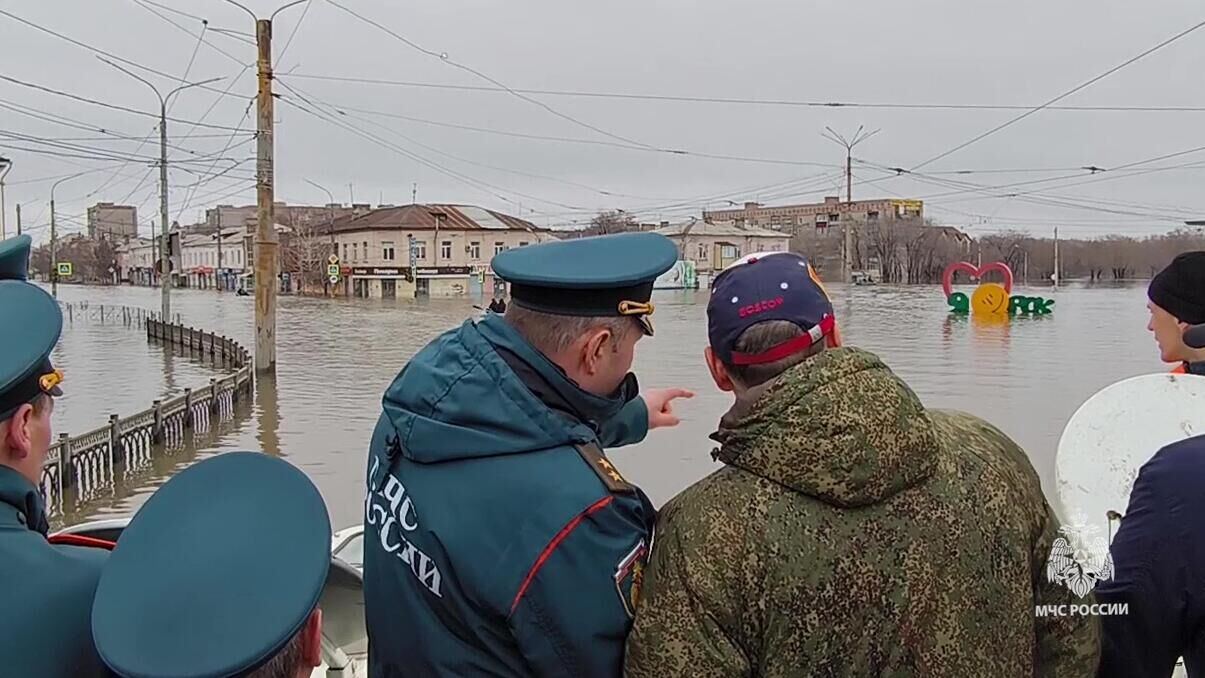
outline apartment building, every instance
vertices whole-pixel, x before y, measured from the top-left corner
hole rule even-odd
[[[89,239],[123,240],[127,238],[137,237],[138,233],[137,208],[133,206],[119,205],[109,202],[99,202],[87,208],[87,226]]]
[[[837,197],[826,197],[823,202],[780,206],[765,206],[756,202],[746,202],[742,208],[703,212],[704,221],[719,222],[731,221],[739,225],[773,229],[793,234],[805,227],[824,229],[838,227],[848,223],[873,223],[895,219],[912,220],[923,220],[923,201],[910,199],[880,199],[843,202]]]

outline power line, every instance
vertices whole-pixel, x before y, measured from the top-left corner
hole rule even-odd
[[[649,146],[641,142],[615,134],[559,111],[541,101],[532,98],[473,68],[450,59],[447,53],[436,53],[417,44],[383,25],[356,12],[333,0],[326,0],[332,5],[368,24],[375,27],[421,53],[437,58],[442,62],[469,73],[498,87],[524,101],[537,106],[558,117],[584,128],[613,139],[638,146]]]
[[[198,19],[202,24],[202,29],[200,34],[194,33],[180,24],[165,16],[151,7],[143,0],[131,0],[136,4],[172,26],[198,40],[198,46],[203,43],[222,55],[240,65],[246,65],[246,62],[204,39],[205,33],[208,27],[208,21],[202,17]],[[186,72],[185,79],[181,79],[182,83],[187,78],[187,70]]]
[[[931,164],[996,133],[1102,80],[1149,55],[1167,46],[1205,26],[1204,20],[1129,59],[1034,108],[1027,111],[970,139],[911,168],[916,170]]]
[[[1033,105],[878,102],[829,101],[679,95],[666,95],[576,90],[563,90],[495,87],[438,83],[302,73],[292,73],[290,77],[297,78],[361,84],[460,91],[504,93],[511,91],[529,95],[664,102],[699,103],[726,105],[745,105],[775,107],[890,109],[911,110],[994,111],[1031,110]],[[1091,112],[1205,112],[1205,106],[1063,105],[1044,106],[1044,110]]]
[[[312,0],[307,0],[302,13],[298,20],[295,24],[291,33],[280,52],[276,57],[277,63],[282,63],[285,54],[291,45],[307,15],[312,5]]]
[[[6,75],[0,74],[0,79],[14,84],[82,102],[110,109],[157,119],[161,116],[157,114],[97,100],[82,96],[19,80]],[[229,127],[209,124],[177,118],[173,118],[169,116],[167,120],[182,124],[193,124],[200,127],[230,131],[250,131]]]

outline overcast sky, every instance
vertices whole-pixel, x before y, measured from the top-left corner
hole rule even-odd
[[[516,89],[816,102],[1038,106],[1204,20],[1205,10],[1191,0],[1163,0],[1157,5],[1118,0],[977,2],[872,0],[846,2],[613,0],[609,2],[337,0],[339,4],[388,28],[397,38],[325,0],[311,0],[276,17],[276,199],[296,203],[326,203],[323,185],[341,202],[409,203],[415,183],[419,202],[472,203],[524,216],[543,226],[585,221],[597,210],[623,208],[647,221],[676,220],[734,201],[809,202],[844,190],[843,149],[820,136],[827,125],[849,136],[860,126],[880,132],[855,148],[854,199],[901,195],[925,199],[929,217],[980,234],[1013,227],[1047,235],[1056,224],[1064,237],[1164,232],[1186,218],[1205,217],[1205,151],[1156,159],[1205,145],[1205,112],[1044,110],[937,161],[917,166],[1026,111],[824,107],[670,101],[508,93],[488,80]],[[251,16],[221,0],[0,0],[2,11],[166,76],[125,66],[166,91],[185,81],[224,80],[180,93],[170,107],[171,220],[195,221],[209,205],[254,203],[255,52]],[[81,229],[86,205],[101,200],[136,204],[145,230],[158,221],[157,172],[147,164],[158,153],[157,100],[150,88],[98,60],[95,53],[0,13],[0,76],[148,114],[113,110],[0,79],[0,153],[15,163],[6,183],[9,234],[17,201],[33,234],[45,238],[51,183],[69,174],[89,172],[62,182],[54,194],[65,232]],[[1058,103],[1069,106],[1205,107],[1205,29],[1198,30]],[[492,88],[488,91],[348,82],[331,77]],[[263,17],[280,4],[244,0]],[[1080,166],[1114,167],[1144,163],[1092,176]],[[896,176],[881,167],[917,168],[919,174]]]

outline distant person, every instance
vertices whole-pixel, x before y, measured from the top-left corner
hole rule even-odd
[[[1100,582],[1096,590],[1101,602],[1128,604],[1128,615],[1104,617],[1101,678],[1164,678],[1171,675],[1177,659],[1183,657],[1190,678],[1205,676],[1205,553],[1200,546],[1205,543],[1205,492],[1205,435],[1197,435],[1162,448],[1138,471],[1126,510],[1110,548],[1114,570],[1112,579]],[[1180,254],[1151,281],[1148,291],[1151,318],[1147,328],[1154,334],[1163,361],[1179,363],[1175,372],[1205,375],[1205,251]]]
[[[1165,268],[1153,278],[1148,288],[1150,319],[1147,329],[1154,334],[1163,362],[1176,363],[1175,372],[1205,374],[1205,349],[1189,347],[1184,340],[1184,333],[1191,326],[1205,323],[1205,251],[1181,253]]]
[[[645,233],[561,241],[510,250],[493,258],[492,269],[511,284],[512,301],[504,317],[490,313],[441,335],[411,359],[385,393],[383,410],[370,444],[365,523],[364,574],[371,677],[619,677],[624,644],[638,598],[640,576],[651,541],[655,510],[643,492],[624,478],[602,449],[640,442],[650,429],[678,424],[670,403],[690,393],[678,389],[640,391],[631,369],[637,342],[651,331],[653,279],[674,265],[677,248],[663,236]]]
[[[32,240],[27,234],[0,242],[0,392],[0,611],[0,675],[49,677],[109,676],[96,654],[90,632],[89,617],[96,583],[108,553],[107,549],[53,544],[47,540],[48,523],[40,487],[42,471],[54,436],[51,419],[63,376],[49,361],[62,329],[62,318],[57,302],[40,288],[25,281]]]
[[[507,309],[507,305],[501,294],[495,294],[488,308],[489,311],[497,314],[505,314]]]
[[[736,396],[712,437],[721,445],[711,454],[725,466],[683,492],[663,508],[626,657],[625,676],[640,678],[780,676],[866,677],[1089,676],[1095,671],[1099,649],[1099,622],[1084,616],[1035,617],[1035,606],[1093,602],[1047,580],[1046,565],[1060,526],[1023,451],[999,430],[970,414],[926,409],[911,389],[870,352],[842,347],[832,305],[809,264],[799,256],[785,253],[748,256],[717,276],[708,307],[707,365],[718,388]],[[900,326],[902,336],[921,329]]]
[[[316,608],[330,568],[331,526],[323,499],[304,473],[283,460],[258,452],[231,452],[209,458],[179,472],[151,496],[126,527],[97,587],[91,621],[97,647],[105,662],[119,675],[131,678],[170,676],[177,678],[308,678],[321,661],[321,611]]]

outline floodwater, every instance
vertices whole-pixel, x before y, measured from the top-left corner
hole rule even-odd
[[[939,287],[854,287],[833,285],[830,289],[846,342],[878,353],[932,407],[958,408],[985,417],[1025,447],[1052,503],[1054,454],[1063,426],[1078,406],[1098,389],[1125,377],[1166,370],[1147,331],[1144,286],[1112,286],[1018,289],[1016,293],[1056,298],[1053,315],[994,325],[949,315]],[[281,297],[278,318],[278,363],[276,380],[260,380],[252,404],[186,454],[156,466],[152,475],[78,518],[130,514],[175,468],[218,451],[257,449],[280,454],[307,472],[324,494],[336,528],[360,521],[365,454],[384,390],[406,361],[430,339],[476,314],[469,300],[340,300]],[[644,443],[611,452],[618,466],[659,504],[719,466],[709,457],[714,445],[708,438],[732,398],[713,387],[701,357],[706,342],[705,291],[657,292],[656,335],[639,343],[635,369],[644,387],[679,386],[694,390],[698,396],[677,406],[684,422],[677,429],[653,431]],[[67,369],[66,395],[56,408],[56,429],[76,433],[102,425],[110,412],[129,414],[189,386],[206,384],[214,368],[148,344],[140,329],[77,319],[67,324],[55,359]],[[253,348],[253,298],[195,290],[175,290],[172,302],[185,324],[223,333]],[[148,288],[60,286],[60,300],[159,309],[159,291]]]

